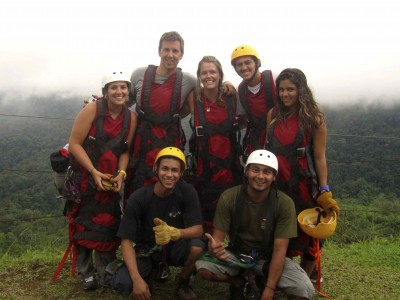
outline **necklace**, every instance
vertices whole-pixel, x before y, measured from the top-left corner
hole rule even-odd
[[[206,108],[206,112],[210,112],[211,111],[211,107],[208,102],[207,99],[202,100],[204,101]]]

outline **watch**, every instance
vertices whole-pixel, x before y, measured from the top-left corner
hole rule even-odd
[[[329,185],[324,185],[319,187],[319,191],[322,192],[320,191],[330,192],[330,190]]]

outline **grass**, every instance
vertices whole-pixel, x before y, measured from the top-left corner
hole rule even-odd
[[[324,280],[321,286],[321,291],[326,294],[332,299],[344,300],[353,299],[400,299],[400,239],[377,239],[373,241],[363,242],[341,246],[332,242],[328,241],[323,249],[322,272]],[[63,254],[62,252],[51,249],[41,251],[29,252],[17,258],[5,254],[0,261],[0,299],[21,299],[25,300],[38,299],[73,299],[80,300],[109,299],[111,300],[121,298],[111,290],[103,288],[89,292],[81,290],[81,282],[76,278],[71,277],[70,266],[70,261],[67,262],[57,281],[53,282],[51,278]],[[200,299],[213,300],[227,299],[228,295],[227,285],[207,282],[195,276],[193,284],[194,288]],[[156,293],[152,299],[158,300],[171,298],[173,286],[172,275],[170,280],[162,284],[156,283]]]

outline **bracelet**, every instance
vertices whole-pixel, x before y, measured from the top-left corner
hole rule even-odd
[[[267,285],[266,284],[266,288],[268,288],[275,292],[275,289]]]
[[[92,171],[96,168],[94,166],[88,171],[91,175]]]
[[[117,171],[119,172],[117,173],[122,173],[124,175],[124,179],[126,179],[127,175],[126,171],[121,169]]]
[[[323,185],[325,186],[320,186],[319,189],[319,191],[323,191],[330,192],[330,190],[329,185]]]

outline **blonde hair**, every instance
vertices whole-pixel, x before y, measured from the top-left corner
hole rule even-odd
[[[220,79],[218,85],[218,94],[217,101],[224,101],[222,100],[223,88],[222,90],[223,84],[222,86],[224,74],[223,71],[222,66],[218,59],[217,59],[213,56],[205,56],[199,61],[198,66],[197,73],[197,80],[195,89],[195,93],[196,99],[200,99],[202,88],[200,78],[200,73],[201,67],[203,63],[213,63],[217,68],[220,75]]]

